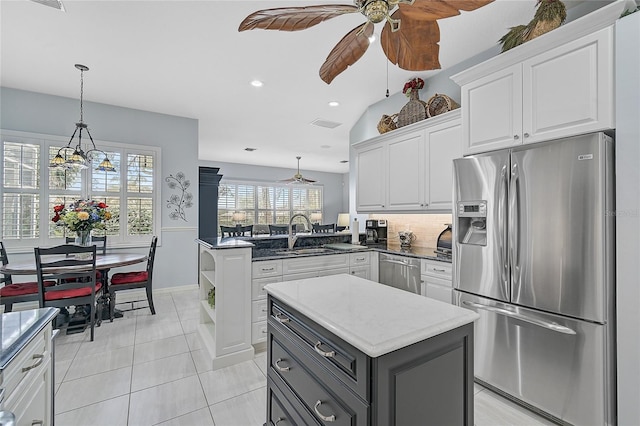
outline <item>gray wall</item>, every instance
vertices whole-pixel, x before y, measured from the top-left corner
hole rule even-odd
[[[167,200],[175,190],[170,190],[163,180],[167,175],[182,171],[193,184],[194,207],[186,210],[187,222],[169,219],[166,203],[162,202],[162,228],[159,235],[161,243],[157,249],[153,287],[158,288],[197,284],[197,246],[194,240],[197,236],[197,180],[198,120],[84,101],[84,117],[98,146],[103,141],[162,147],[161,175],[162,185],[161,201]],[[69,137],[73,133],[75,123],[79,117],[79,100],[1,87],[0,92],[0,129]],[[19,260],[34,255],[30,254],[12,254],[11,259]],[[125,250],[146,253],[149,247]]]
[[[343,174],[301,170],[301,174],[306,177],[316,180],[318,184],[323,186],[324,207],[323,216],[323,223],[335,223],[339,213],[347,212],[348,204],[347,200],[348,174]],[[281,168],[211,161],[200,161],[199,165],[207,167],[220,167],[219,174],[223,175],[221,182],[228,180],[239,180],[272,183],[291,177],[296,173],[296,169]]]

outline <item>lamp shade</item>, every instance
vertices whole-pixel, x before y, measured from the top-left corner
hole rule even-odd
[[[246,220],[246,212],[242,211],[240,212],[234,212],[232,216],[232,220],[237,223],[241,222],[245,220]]]
[[[337,222],[337,226],[341,226],[348,227],[350,223],[350,218],[349,213],[339,213],[338,215]]]
[[[318,223],[322,221],[322,213],[311,213],[310,218],[311,222],[318,222]]]

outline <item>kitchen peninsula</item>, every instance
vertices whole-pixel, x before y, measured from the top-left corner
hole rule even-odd
[[[424,424],[427,418],[430,424],[473,424],[473,323],[479,316],[471,311],[349,275],[341,275],[267,284],[268,295],[268,421],[275,423],[285,420],[293,424],[316,424],[319,420],[352,425]]]

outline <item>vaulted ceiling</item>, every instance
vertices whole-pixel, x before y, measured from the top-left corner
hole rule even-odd
[[[368,106],[384,98],[387,85],[387,61],[377,40],[360,60],[327,85],[318,77],[318,70],[333,47],[346,33],[364,21],[358,13],[338,17],[303,31],[287,32],[257,30],[238,33],[238,24],[249,14],[259,9],[320,4],[354,4],[349,1],[176,1],[63,0],[64,12],[28,0],[1,0],[0,5],[1,32],[0,81],[2,86],[74,98],[79,98],[79,74],[73,65],[80,62],[91,68],[85,75],[85,100],[199,119],[199,159],[280,167],[296,168],[295,156],[301,155],[301,169],[347,173],[348,165],[339,162],[348,159],[349,131]],[[440,62],[445,69],[493,46],[510,26],[528,22],[534,14],[536,0],[497,0],[483,8],[439,21],[441,33]],[[439,71],[417,72],[405,71],[391,65],[388,69],[388,85],[392,94],[400,91],[407,80],[416,75],[426,79]],[[341,124],[333,129],[311,125],[317,119]],[[257,89],[249,84],[254,79],[263,80],[264,86]],[[379,36],[383,24],[377,24],[375,32]],[[338,107],[328,106],[329,101],[340,102]],[[245,147],[256,148],[253,152],[244,151]],[[69,117],[70,126],[78,117]]]

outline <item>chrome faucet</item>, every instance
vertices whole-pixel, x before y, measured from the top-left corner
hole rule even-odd
[[[301,213],[297,213],[290,218],[288,232],[288,246],[289,250],[292,250],[298,237],[298,236],[293,234],[293,220],[297,217],[301,217],[305,219],[307,223],[309,231],[312,229],[312,224],[310,220],[306,215]]]

